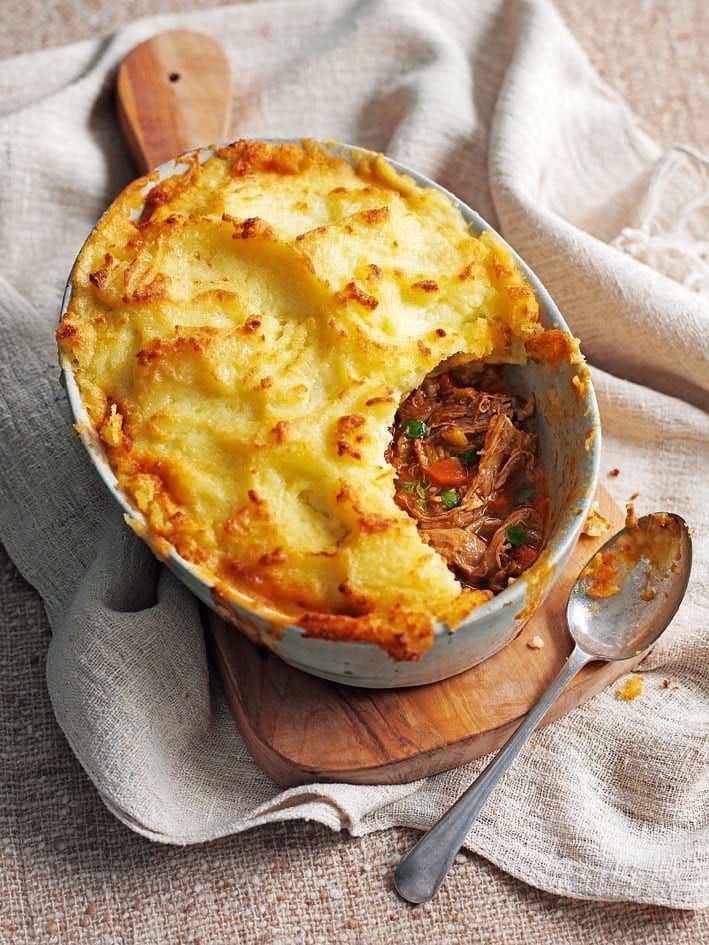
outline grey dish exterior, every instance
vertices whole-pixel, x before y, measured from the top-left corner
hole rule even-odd
[[[296,668],[333,681],[361,687],[388,688],[426,684],[457,674],[486,659],[511,641],[540,604],[565,565],[579,535],[596,491],[600,461],[600,422],[596,398],[584,367],[563,363],[555,368],[529,361],[527,366],[506,368],[508,384],[519,394],[534,393],[537,402],[536,421],[542,463],[547,475],[551,508],[545,551],[538,561],[517,581],[481,607],[455,629],[437,623],[431,649],[417,662],[394,662],[384,650],[372,644],[309,639],[297,625],[283,627],[252,611],[218,596],[196,567],[172,550],[164,562],[198,598]],[[67,393],[80,436],[100,476],[125,512],[144,526],[143,516],[119,489],[99,439],[91,429],[70,362],[62,356]],[[543,327],[569,331],[556,305],[535,274],[511,248],[507,246],[537,295]],[[508,245],[485,220],[442,187],[400,163],[387,159],[396,170],[410,176],[422,186],[434,188],[446,194],[476,234],[491,230],[504,245]],[[349,159],[366,151],[345,145],[321,142],[324,148]],[[177,159],[159,167],[160,179],[182,172],[187,167]],[[71,273],[62,300],[62,316],[69,306],[71,295]],[[582,382],[577,389],[571,379],[581,371]],[[198,151],[204,160],[213,153],[208,149]]]

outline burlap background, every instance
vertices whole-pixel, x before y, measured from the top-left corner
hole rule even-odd
[[[412,911],[396,900],[387,884],[391,856],[406,849],[411,839],[405,831],[391,831],[356,841],[303,825],[278,826],[189,850],[157,848],[128,833],[105,811],[56,729],[45,693],[43,666],[48,634],[41,604],[3,559],[0,605],[5,631],[2,637],[3,774],[0,816],[10,815],[2,830],[3,893],[0,941],[231,942],[318,942],[441,941],[550,941],[697,942],[709,936],[706,918],[625,904],[617,906],[568,902],[525,887],[478,859],[458,865],[436,903],[426,910]],[[585,2],[560,4],[603,75],[621,89],[660,140],[686,140],[705,146],[709,130],[699,101],[706,35],[702,34],[699,3],[624,4],[621,11]],[[95,5],[42,7],[4,0],[2,53],[62,42],[103,31],[136,15],[184,5],[134,2],[106,11]]]

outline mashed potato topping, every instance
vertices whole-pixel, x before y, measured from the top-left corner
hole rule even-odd
[[[203,162],[189,157],[187,172],[159,181],[155,175],[130,185],[107,212],[81,253],[73,276],[71,302],[56,334],[63,358],[72,366],[89,416],[124,493],[145,518],[152,546],[164,556],[171,547],[197,566],[223,599],[232,599],[299,624],[311,635],[378,642],[398,659],[416,659],[430,644],[435,619],[455,626],[491,593],[461,587],[441,556],[421,537],[415,522],[394,500],[394,470],[385,458],[397,405],[440,361],[453,357],[524,363],[525,341],[541,331],[536,297],[505,249],[488,235],[473,236],[458,210],[444,195],[395,172],[381,157],[364,154],[351,163],[306,141],[301,145],[238,141]]]

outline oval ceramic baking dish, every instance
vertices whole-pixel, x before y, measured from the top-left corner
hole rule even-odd
[[[516,394],[536,396],[536,425],[539,436],[541,461],[547,475],[551,510],[544,553],[517,581],[475,611],[453,631],[445,624],[436,624],[432,647],[416,662],[394,662],[381,647],[366,643],[331,641],[309,637],[296,625],[285,626],[241,605],[222,598],[193,565],[172,549],[163,560],[196,596],[255,641],[261,643],[294,667],[334,681],[362,687],[387,688],[431,683],[463,671],[489,657],[512,640],[546,596],[557,575],[561,573],[579,535],[594,496],[600,460],[600,424],[596,400],[585,366],[563,362],[555,366],[531,361],[525,366],[505,368],[505,381]],[[145,527],[143,518],[119,489],[101,443],[90,424],[70,362],[63,356],[61,360],[70,405],[84,444],[103,481],[128,515]],[[508,247],[538,297],[543,327],[569,331],[552,298],[530,268]],[[432,181],[396,161],[386,159],[398,171],[447,195],[476,235],[492,229],[477,213]],[[367,152],[346,145],[320,142],[321,146],[347,159]],[[188,167],[177,158],[158,167],[159,180],[185,171]],[[61,316],[70,305],[71,273],[63,297]],[[195,152],[204,161],[214,152],[205,148]],[[146,195],[157,182],[153,180],[146,188]]]

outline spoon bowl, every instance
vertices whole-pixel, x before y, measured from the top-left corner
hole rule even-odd
[[[650,648],[667,627],[684,597],[691,567],[691,539],[685,521],[677,514],[660,512],[647,515],[635,521],[613,537],[595,554],[573,587],[567,603],[567,622],[572,638],[591,657],[604,660],[627,660]]]
[[[400,862],[394,876],[394,884],[401,897],[412,903],[426,902],[433,897],[443,881],[474,820],[490,794],[563,689],[582,667],[593,660],[625,660],[648,650],[666,629],[684,597],[691,567],[691,538],[686,523],[679,515],[661,512],[648,515],[638,520],[630,513],[625,527],[601,548],[582,571],[571,591],[567,604],[567,622],[575,645],[563,668],[503,748],[466,791]]]

